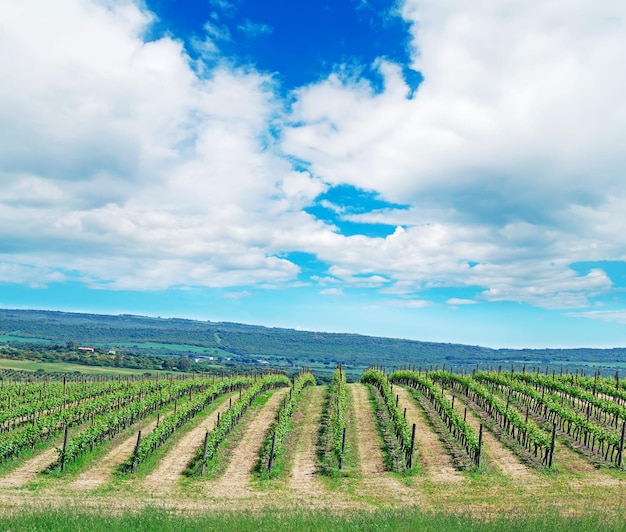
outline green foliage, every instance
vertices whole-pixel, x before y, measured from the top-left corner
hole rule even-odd
[[[278,387],[291,385],[289,378],[282,374],[267,374],[255,379],[251,384],[220,418],[213,431],[209,432],[206,441],[206,455],[203,460],[205,449],[204,444],[199,448],[194,458],[188,468],[187,474],[193,474],[201,470],[203,461],[206,464],[212,460],[221,444],[229,433],[238,422],[257,396],[267,390]]]
[[[101,415],[141,399],[145,393],[166,385],[167,381],[163,380],[129,381],[120,379],[115,381],[98,382],[88,381],[77,383],[67,389],[64,397],[62,386],[46,386],[46,382],[29,385],[39,386],[43,396],[43,388],[46,387],[46,399],[40,402],[29,400],[26,394],[17,395],[17,404],[12,404],[11,408],[6,407],[4,413],[3,432],[0,436],[0,462],[18,456],[25,449],[33,446],[57,433],[67,426],[82,424],[94,416]],[[16,384],[4,391],[10,394],[10,390],[22,385]],[[28,415],[24,419],[24,405],[28,405]]]
[[[261,478],[274,478],[278,476],[277,469],[269,470],[270,460],[275,465],[278,460],[282,457],[284,450],[283,443],[293,428],[293,415],[295,412],[303,389],[307,386],[316,385],[315,376],[309,371],[302,371],[296,377],[289,395],[284,398],[277,411],[275,418],[266,431],[265,437],[260,449],[258,462],[255,469]],[[274,455],[272,455],[272,448],[274,448]]]
[[[220,379],[183,405],[174,413],[166,417],[163,422],[145,437],[141,439],[140,444],[131,457],[120,466],[120,470],[124,472],[130,472],[166,441],[180,428],[201,412],[221,394],[248,386],[248,390],[255,386],[251,377],[235,376]],[[256,379],[259,381],[264,379]]]
[[[141,388],[138,399],[121,408],[102,416],[93,419],[90,425],[72,436],[68,441],[65,451],[59,449],[59,463],[67,463],[104,441],[108,437],[112,437],[146,416],[179,399],[195,392],[209,390],[217,396],[224,388],[219,384],[226,382],[225,387],[232,386],[232,378],[227,381],[223,379],[215,383],[213,379],[207,378],[195,378],[197,379],[173,380],[148,380],[141,383]]]
[[[405,452],[405,463],[408,465],[410,461],[411,447],[411,431],[402,411],[398,408],[396,398],[393,393],[390,382],[387,377],[383,372],[376,368],[371,367],[366,370],[361,377],[361,382],[371,384],[376,387],[382,396],[387,410],[393,424],[395,435],[400,443],[401,450]]]
[[[458,389],[462,390],[465,394],[477,403],[495,420],[512,435],[516,434],[517,441],[536,455],[541,451],[544,464],[548,463],[551,445],[550,435],[539,427],[533,421],[525,419],[518,410],[512,407],[506,402],[470,376],[463,376],[443,371],[436,371],[428,374],[432,380],[451,386],[456,384]]]
[[[328,388],[327,397],[321,423],[320,434],[320,445],[321,449],[320,456],[323,466],[322,471],[327,474],[333,476],[337,474],[341,469],[345,460],[347,452],[343,447],[343,434],[347,427],[348,415],[348,394],[345,370],[344,372],[340,364],[333,374],[333,378]]]
[[[477,462],[480,453],[479,446],[479,437],[475,430],[465,421],[456,409],[452,405],[451,401],[442,394],[440,387],[436,386],[434,382],[424,374],[408,370],[398,370],[389,375],[390,382],[396,382],[408,385],[418,389],[435,405],[435,409],[444,421],[451,433],[461,444],[471,459]]]
[[[525,399],[527,404],[550,421],[558,424],[560,428],[579,442],[593,450],[597,444],[606,459],[618,465],[620,454],[621,435],[615,431],[589,420],[588,416],[564,404],[565,397],[576,400],[589,412],[595,408],[597,413],[604,413],[616,423],[626,415],[624,407],[604,398],[597,397],[588,391],[550,377],[538,374],[523,374],[493,373],[480,372],[475,375],[477,381],[498,386],[499,391],[512,393]]]

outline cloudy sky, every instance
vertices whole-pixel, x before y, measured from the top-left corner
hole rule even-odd
[[[0,0],[0,306],[182,317],[507,347],[625,346],[626,337],[626,3],[616,0],[476,0],[332,0],[315,2],[287,0]]]

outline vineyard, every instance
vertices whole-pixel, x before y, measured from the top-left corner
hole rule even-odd
[[[547,508],[565,515],[583,515],[589,507],[603,508],[609,519],[623,519],[626,506],[626,461],[624,454],[626,423],[626,383],[619,379],[557,371],[476,370],[458,373],[436,368],[366,369],[358,383],[349,383],[340,365],[328,386],[319,386],[310,370],[289,377],[282,372],[158,377],[131,376],[49,379],[4,378],[0,385],[0,505],[4,512],[42,504],[57,507],[65,504],[97,509],[139,509],[151,505],[192,512],[224,510],[304,507],[326,509],[414,508],[485,516],[535,513]]]

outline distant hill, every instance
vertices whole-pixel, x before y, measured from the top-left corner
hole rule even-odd
[[[14,310],[0,309],[0,342],[11,345],[43,342],[52,345],[64,345],[71,342],[82,345],[124,349],[138,354],[203,356],[243,364],[266,364],[289,369],[305,365],[319,371],[331,371],[339,361],[353,374],[374,363],[390,367],[410,364],[418,366],[443,365],[469,370],[477,365],[502,365],[509,370],[512,363],[519,367],[525,364],[530,368],[549,365],[556,367],[601,367],[608,371],[626,367],[626,348],[602,349],[581,348],[577,349],[498,349],[458,344],[427,342],[352,334],[315,332],[223,322],[156,318],[132,315],[105,315],[33,310]]]

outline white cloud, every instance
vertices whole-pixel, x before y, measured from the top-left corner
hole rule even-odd
[[[249,291],[240,291],[238,292],[228,292],[224,293],[223,297],[226,299],[239,299],[249,297],[253,294]]]
[[[55,3],[26,0],[0,6],[0,49],[11,52],[0,55],[3,82],[0,86],[0,181],[0,238],[5,282],[29,282],[36,270],[42,283],[67,277],[62,272],[73,270],[90,286],[123,289],[159,289],[175,286],[269,285],[293,280],[299,272],[298,266],[276,256],[294,239],[286,235],[297,231],[300,240],[329,231],[300,209],[327,186],[311,174],[296,172],[276,153],[269,129],[283,105],[274,96],[272,80],[255,72],[219,66],[205,79],[196,75],[181,43],[168,37],[146,43],[141,37],[153,17],[130,1],[92,2],[85,0],[67,0]]]
[[[328,288],[320,291],[321,296],[322,295],[329,296],[340,296],[344,295],[343,289],[339,288]]]
[[[586,307],[591,297],[607,293],[613,286],[605,273],[598,270],[579,277],[568,265],[579,260],[626,259],[626,214],[618,206],[626,202],[626,156],[622,148],[626,141],[626,72],[621,67],[626,55],[626,6],[618,3],[534,2],[500,4],[406,0],[402,13],[412,24],[416,68],[424,74],[424,82],[411,100],[398,67],[381,60],[378,65],[385,80],[384,90],[377,94],[366,82],[337,74],[297,91],[292,127],[285,131],[283,148],[289,153],[310,163],[310,172],[333,184],[347,183],[378,192],[389,201],[412,205],[410,209],[343,215],[345,220],[406,226],[385,239],[348,238],[339,249],[319,249],[318,254],[343,272],[342,279],[363,272],[383,273],[396,283],[385,292],[411,294],[430,287],[473,286],[486,288],[481,297],[490,301],[517,301],[550,308]]]
[[[327,272],[311,278],[329,293],[341,293],[341,286],[374,289],[412,307],[429,304],[419,293],[432,288],[478,287],[482,301],[517,301],[549,308],[582,308],[613,287],[601,269],[579,276],[569,266],[579,260],[626,259],[625,202],[626,89],[624,7],[620,3],[536,2],[500,4],[406,0],[402,12],[412,25],[415,62],[426,78],[411,100],[399,67],[382,60],[377,63],[386,81],[382,93],[342,72],[295,92],[292,112],[286,118],[274,80],[249,68],[236,69],[223,63],[198,76],[181,42],[168,37],[144,43],[152,15],[131,1],[64,0],[57,2],[25,0],[0,4],[0,73],[0,182],[0,281],[38,283],[74,278],[98,288],[159,289],[175,286],[274,286],[295,281],[301,269],[282,257],[286,251],[307,251],[330,265]],[[322,191],[346,182],[410,207],[353,214],[330,202],[325,203],[341,220],[397,226],[388,237],[345,236],[303,211]],[[208,55],[219,59],[220,26],[212,26],[205,42],[195,44]],[[296,171],[285,155],[310,163],[307,171]],[[220,0],[212,3],[231,10],[233,4]],[[285,128],[277,141],[274,131],[286,122]]]
[[[455,306],[458,305],[470,305],[477,304],[477,301],[470,299],[458,298],[454,297],[456,298],[449,298],[446,302],[446,304]]]
[[[433,303],[427,300],[399,300],[392,303],[397,306],[408,308],[423,308],[431,306]]]
[[[565,315],[570,317],[583,318],[621,324],[626,324],[626,310],[607,310],[603,311],[596,311],[574,312],[566,313]]]

